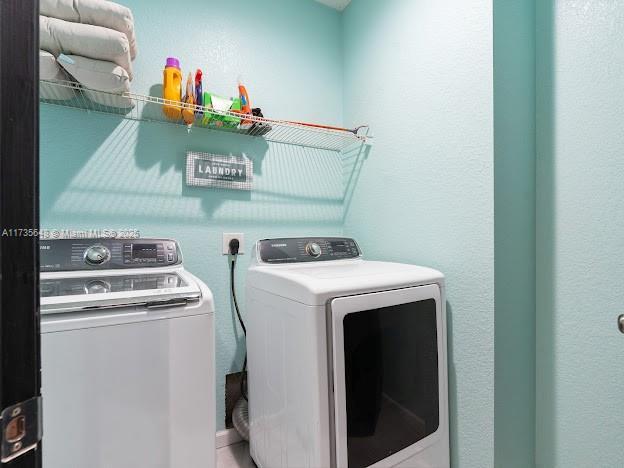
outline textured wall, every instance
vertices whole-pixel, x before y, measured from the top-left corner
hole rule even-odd
[[[452,466],[486,468],[494,465],[494,345],[494,268],[495,246],[494,204],[511,197],[519,210],[502,217],[522,229],[529,189],[518,182],[508,191],[494,183],[494,111],[492,3],[479,0],[393,0],[385,2],[356,0],[341,14],[310,1],[264,0],[187,2],[184,9],[172,10],[167,2],[124,1],[135,12],[140,50],[135,66],[134,92],[158,94],[164,57],[178,55],[186,72],[199,66],[205,70],[205,88],[233,95],[237,77],[242,74],[254,104],[262,107],[266,115],[341,124],[344,115],[347,126],[370,122],[377,141],[368,156],[349,154],[341,161],[333,154],[194,130],[189,136],[183,128],[135,122],[43,106],[41,139],[42,226],[50,228],[134,227],[147,236],[171,236],[181,241],[187,266],[211,287],[217,300],[217,390],[222,395],[223,375],[239,369],[243,352],[228,296],[227,263],[219,253],[221,232],[244,231],[248,247],[258,237],[342,233],[357,237],[368,258],[410,262],[439,268],[448,278]],[[255,189],[250,193],[187,188],[183,181],[184,154],[188,150],[246,154],[255,162]],[[523,133],[510,132],[506,140],[497,140],[496,169],[509,179],[516,170],[531,171],[525,156],[529,148],[518,139]],[[524,432],[515,448],[507,425],[496,441],[498,467],[501,457],[531,445]],[[526,402],[517,400],[508,408],[502,394],[496,401],[497,425],[513,419]],[[519,105],[521,124],[530,108],[516,95],[496,102],[506,109]],[[511,283],[497,281],[497,297],[513,302]],[[498,368],[497,392],[521,374],[502,374]],[[523,334],[513,335],[510,329],[495,329],[529,348]],[[497,113],[497,129],[510,129],[516,121],[498,120],[504,113]],[[498,268],[496,275],[509,280],[518,272]],[[217,426],[223,427],[223,405],[218,399]],[[503,311],[510,318],[525,305],[517,304]],[[527,59],[522,50],[505,70]],[[497,226],[496,256],[499,261],[501,232]],[[510,345],[505,351],[510,359],[517,356]],[[511,49],[514,35],[507,35],[505,45]],[[522,36],[527,16],[515,31]],[[524,333],[530,322],[518,319]],[[238,290],[244,292],[242,270]],[[514,145],[514,153],[499,152]]]
[[[534,465],[535,439],[535,5],[533,0],[495,0],[494,5],[494,136],[495,158],[495,339],[495,465],[500,468],[527,468]]]
[[[345,233],[357,237],[367,258],[408,262],[435,267],[447,275],[450,359],[451,437],[453,467],[486,468],[494,465],[494,241],[492,2],[477,0],[394,0],[388,1],[354,0],[344,13],[344,113],[347,126],[369,121],[375,134],[375,145],[361,166],[359,178],[346,212]]]
[[[624,269],[622,260],[624,224],[624,92],[624,10],[620,1],[538,1],[538,101],[537,219],[538,223],[537,282],[537,465],[542,468],[621,467],[624,459],[624,406],[621,399],[624,394],[624,336],[617,331],[616,318],[622,313]]]
[[[346,171],[334,154],[229,135],[222,135],[198,129],[188,135],[184,127],[126,121],[113,117],[45,106],[41,109],[41,226],[49,228],[101,228],[128,227],[140,229],[142,235],[171,237],[180,240],[187,267],[207,283],[216,297],[217,428],[223,428],[223,396],[224,374],[240,370],[242,362],[241,332],[235,327],[228,291],[227,259],[220,255],[222,232],[244,232],[248,248],[258,237],[341,234]],[[265,115],[340,124],[342,117],[342,79],[339,13],[313,1],[293,2],[289,0],[189,1],[180,6],[164,1],[123,0],[134,12],[140,52],[135,63],[134,92],[159,94],[165,57],[172,54],[179,57],[185,74],[199,66],[204,70],[204,88],[228,95],[236,94],[237,75],[243,75],[253,104],[262,107]],[[254,162],[254,189],[251,193],[186,187],[183,179],[186,150],[248,155]],[[242,302],[244,273],[249,255],[241,258],[238,289]]]

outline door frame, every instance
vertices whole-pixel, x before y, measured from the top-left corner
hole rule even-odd
[[[333,408],[333,422],[335,445],[335,462],[337,467],[348,467],[346,398],[343,320],[348,315],[369,310],[434,299],[436,306],[436,327],[438,362],[439,426],[433,433],[413,444],[372,465],[371,468],[390,468],[439,441],[446,429],[448,422],[447,385],[446,350],[444,305],[441,300],[441,291],[437,283],[406,288],[335,298],[330,303],[331,336],[329,337],[332,349]]]
[[[39,0],[1,0],[0,5],[0,259],[1,267],[0,290],[0,408],[6,408],[15,404],[40,397],[39,276],[39,87],[38,83],[39,69],[38,53],[39,45]],[[2,465],[13,468],[39,468],[41,464],[41,442],[33,449]]]

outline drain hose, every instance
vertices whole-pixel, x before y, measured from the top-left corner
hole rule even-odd
[[[232,417],[232,422],[235,428],[243,440],[249,441],[249,421],[248,402],[245,398],[240,398],[237,402],[233,410]]]

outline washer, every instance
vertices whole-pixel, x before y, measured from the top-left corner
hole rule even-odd
[[[247,277],[247,303],[249,382],[250,450],[255,463],[262,468],[348,468],[380,467],[449,468],[448,398],[444,278],[439,271],[412,265],[364,260],[356,242],[349,238],[312,238],[270,239],[257,241]]]
[[[179,245],[171,239],[62,239],[41,241],[41,322],[44,467],[49,468],[215,468],[214,302],[212,294],[206,285],[184,269]]]

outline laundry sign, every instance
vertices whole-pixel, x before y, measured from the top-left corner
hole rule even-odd
[[[220,188],[243,190],[252,190],[253,168],[253,164],[251,160],[245,156],[223,155],[218,155],[209,153],[193,152],[187,152],[186,175],[186,184],[190,186],[196,186]]]

